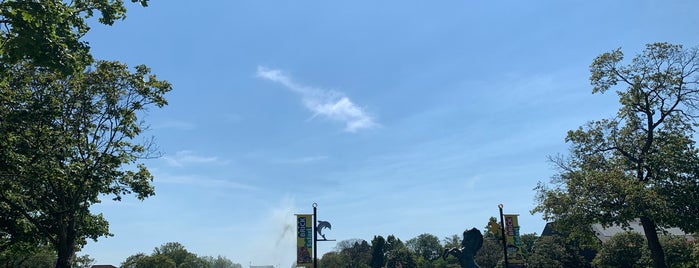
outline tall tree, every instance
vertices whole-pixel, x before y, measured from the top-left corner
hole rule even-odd
[[[403,247],[399,247],[392,250],[388,253],[386,263],[386,268],[417,268],[417,263],[414,254],[404,246]]]
[[[642,257],[648,254],[648,252],[644,250],[645,238],[641,234],[634,232],[624,232],[622,233],[618,233],[611,237],[610,240],[602,244],[593,261],[594,264],[598,267],[618,267],[622,268],[645,267],[642,263]]]
[[[374,236],[371,242],[371,250],[372,250],[370,263],[370,267],[375,268],[380,268],[384,266],[385,262],[385,255],[386,251],[385,250],[386,240],[381,236]]]
[[[542,236],[534,243],[532,255],[526,261],[528,267],[592,267],[584,257],[579,254],[581,252],[579,247],[572,241],[568,241],[563,237],[556,235],[550,236]]]
[[[502,244],[495,239],[487,238],[483,240],[483,244],[474,257],[475,262],[482,268],[491,268],[496,267],[498,263],[504,260],[503,255],[504,257]]]
[[[623,55],[620,49],[598,56],[590,66],[592,93],[602,93],[616,88],[621,106],[615,118],[590,122],[576,131],[569,131],[566,140],[572,145],[569,158],[560,157],[554,160],[562,170],[552,181],[555,186],[551,187],[540,183],[537,189],[538,206],[532,212],[543,212],[543,219],[559,221],[562,227],[575,231],[574,226],[588,226],[593,223],[625,225],[635,219],[640,219],[655,267],[666,267],[664,255],[658,236],[659,227],[676,226],[688,232],[699,231],[699,154],[692,136],[696,122],[699,93],[699,53],[697,48],[685,49],[681,46],[664,43],[655,43],[646,45],[645,50],[626,65],[622,65]]]
[[[101,236],[109,236],[108,224],[101,214],[91,214],[90,206],[101,201],[101,196],[111,195],[114,200],[120,200],[124,195],[133,193],[140,200],[155,194],[151,182],[154,176],[138,161],[152,153],[150,140],[141,140],[139,136],[144,128],[138,114],[151,106],[161,107],[167,104],[164,94],[172,88],[168,82],[157,79],[146,66],[138,66],[132,71],[122,63],[101,61],[96,63],[91,70],[66,77],[49,69],[19,64],[10,69],[10,76],[0,84],[0,189],[3,193],[0,197],[0,244],[46,241],[55,247],[58,257],[56,267],[70,267],[72,255],[86,243],[87,238],[95,240]]]
[[[441,244],[438,237],[428,233],[424,233],[406,241],[406,246],[419,257],[423,258],[425,260],[429,261],[434,260],[438,258],[442,255],[444,249]]]
[[[28,61],[37,66],[47,67],[53,70],[58,70],[64,74],[71,74],[81,71],[92,62],[88,43],[80,39],[91,29],[85,21],[96,13],[100,14],[98,22],[107,25],[112,25],[115,21],[125,19],[126,9],[122,0],[77,0],[69,1],[47,0],[37,1],[15,0],[1,0],[0,5],[0,67],[0,73],[12,68],[15,64],[21,61]],[[149,0],[130,0],[146,7]]]

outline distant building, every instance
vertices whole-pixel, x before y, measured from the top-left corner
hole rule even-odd
[[[619,225],[615,225],[609,226],[605,228],[600,224],[592,224],[591,227],[594,232],[597,239],[602,243],[607,242],[613,235],[629,231],[638,233],[645,236],[644,230],[641,224],[638,220],[633,220],[635,221],[630,222],[628,227],[623,227]],[[694,241],[695,239],[693,235],[685,233],[681,229],[673,227],[674,228],[662,228],[663,233],[667,233],[669,235],[679,236],[683,236],[686,240],[690,241]],[[552,222],[547,224],[542,232],[541,236],[548,236],[556,234],[561,235],[554,227],[555,223]]]
[[[118,267],[111,265],[92,265],[91,268],[118,268]]]
[[[610,226],[606,228],[599,224],[593,224],[592,228],[595,234],[599,241],[603,243],[608,241],[612,236],[618,233],[628,232],[627,231],[639,233],[645,236],[643,227],[639,221],[634,221],[629,223],[629,227],[624,228],[618,225]],[[690,241],[694,241],[695,238],[690,234],[685,233],[679,228],[674,227],[672,228],[666,228],[662,229],[663,233],[667,233],[668,235],[679,236],[683,236],[686,240]]]

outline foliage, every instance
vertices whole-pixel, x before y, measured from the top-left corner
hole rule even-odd
[[[638,218],[643,225],[655,267],[666,267],[663,251],[656,232],[659,226],[677,226],[688,232],[699,231],[699,183],[696,179],[699,174],[699,154],[693,138],[699,89],[699,53],[697,48],[684,50],[682,46],[663,43],[648,44],[645,50],[626,65],[621,65],[623,54],[620,49],[598,56],[590,67],[593,93],[603,93],[616,87],[621,106],[615,118],[590,122],[577,130],[568,132],[566,141],[572,144],[569,158],[560,157],[553,160],[562,170],[552,181],[553,187],[540,183],[536,188],[538,205],[532,212],[542,212],[544,219],[560,223],[562,227],[572,232],[576,231],[576,226],[587,226],[592,223],[625,225]]]
[[[533,251],[533,248],[536,241],[539,237],[536,233],[527,233],[529,234],[524,234],[520,236],[520,240],[522,241],[522,248],[523,254],[526,260],[529,256],[530,256]]]
[[[399,247],[389,252],[387,256],[386,267],[389,268],[417,268],[417,265],[415,257],[413,253],[405,247]]]
[[[690,267],[699,267],[699,241],[698,243],[696,239],[693,244],[691,246],[691,260]]]
[[[0,267],[7,268],[24,268],[47,267],[52,267],[55,265],[56,257],[55,251],[48,245],[29,246],[21,244],[22,245],[15,245],[0,252]]]
[[[665,257],[668,267],[680,267],[684,268],[697,267],[692,264],[691,254],[692,252],[692,244],[688,242],[685,238],[681,236],[664,235],[660,237],[660,241],[663,247],[665,253]]]
[[[389,252],[398,250],[402,249],[406,247],[404,243],[398,238],[397,239],[394,235],[390,235],[388,236],[387,236],[385,248],[386,248],[386,252]]]
[[[482,268],[492,268],[496,267],[499,261],[503,259],[503,248],[499,241],[492,239],[484,239],[482,246],[475,256],[475,262]]]
[[[202,257],[202,260],[203,259],[210,264],[209,268],[242,268],[242,265],[237,263],[233,263],[231,260],[226,258],[219,255],[216,258],[212,257]]]
[[[147,256],[143,258],[136,263],[136,268],[177,268],[175,261],[164,255],[153,255],[151,256]]]
[[[346,256],[342,255],[340,252],[336,251],[331,251],[324,254],[323,255],[319,261],[318,259],[318,266],[321,267],[345,267],[344,263],[347,263]]]
[[[371,248],[369,244],[365,240],[361,240],[361,242],[355,242],[353,246],[349,248],[343,249],[341,253],[347,257],[347,261],[346,265],[349,267],[368,267],[371,259]]]
[[[444,249],[440,243],[439,238],[431,234],[425,233],[406,241],[406,247],[414,253],[419,257],[430,261],[435,260],[441,256]]]
[[[0,244],[8,245],[23,242],[47,242],[53,245],[58,255],[58,267],[68,267],[73,253],[86,243],[87,238],[96,240],[99,236],[109,236],[108,224],[101,214],[92,214],[89,209],[92,204],[99,203],[101,195],[112,195],[114,200],[120,200],[123,195],[133,193],[140,199],[153,195],[152,176],[145,167],[136,161],[151,154],[149,143],[135,140],[143,129],[137,113],[151,106],[161,107],[167,103],[163,95],[170,90],[170,84],[155,78],[146,66],[137,66],[133,73],[122,63],[102,61],[95,64],[94,69],[64,79],[61,75],[44,68],[20,65],[11,70],[11,77],[0,82],[0,138],[0,188],[5,194],[0,197],[0,214],[4,215],[0,227]]]
[[[92,62],[88,43],[80,40],[90,29],[86,20],[96,13],[100,14],[98,22],[107,25],[112,25],[115,21],[124,19],[126,15],[126,8],[121,0],[110,0],[38,1],[4,0],[0,2],[0,58],[0,70],[2,74],[19,62],[30,61],[34,66],[47,67],[53,70],[57,70],[66,75],[80,72]],[[130,0],[146,7],[148,0]]]
[[[383,237],[379,235],[374,237],[371,242],[371,247],[372,251],[371,256],[370,267],[375,268],[380,268],[384,266],[385,262],[385,247],[386,241]]]
[[[55,267],[56,261],[57,259],[55,250],[49,245],[42,245],[20,246],[16,245],[0,252],[0,267],[5,268],[48,268]],[[77,268],[89,268],[93,265],[95,260],[88,255],[83,255],[73,257],[72,267]]]
[[[580,249],[573,243],[559,236],[555,235],[553,236],[542,236],[534,243],[532,255],[526,261],[528,267],[590,267],[589,263],[581,256],[579,255]]]
[[[95,262],[95,260],[88,255],[83,255],[75,258],[73,262],[73,268],[91,268],[92,266]]]
[[[598,267],[619,267],[621,268],[646,267],[642,262],[642,256],[649,255],[646,247],[645,252],[643,244],[646,244],[644,236],[635,232],[624,232],[613,235],[608,242],[603,243],[593,262]]]
[[[167,267],[186,268],[242,268],[242,265],[235,263],[228,259],[219,255],[215,258],[210,256],[199,256],[189,251],[181,244],[177,242],[168,242],[154,249],[152,255],[147,255],[143,253],[139,253],[129,256],[121,263],[120,267],[125,268],[163,268]]]
[[[501,239],[502,235],[500,224],[498,222],[496,217],[490,217],[488,222],[484,229],[484,235],[483,233],[484,238],[497,239]]]
[[[665,259],[668,267],[677,268],[692,268],[697,267],[692,257],[692,251],[695,243],[686,240],[686,238],[682,236],[668,235],[663,235],[659,237],[665,254]],[[643,255],[641,262],[649,266],[652,262],[648,255]],[[643,249],[644,252],[650,252],[646,243]]]
[[[137,263],[144,259],[148,257],[145,253],[137,253],[126,258],[120,265],[121,268],[136,268]]]

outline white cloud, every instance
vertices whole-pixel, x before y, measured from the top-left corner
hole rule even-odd
[[[259,66],[257,70],[257,76],[280,84],[293,92],[300,94],[305,107],[314,113],[313,117],[320,116],[345,123],[345,130],[349,132],[356,132],[362,129],[367,129],[379,126],[374,119],[365,112],[362,107],[358,106],[342,93],[336,91],[311,87],[295,83],[291,78],[279,70],[271,69]]]
[[[196,175],[177,175],[161,174],[157,174],[156,179],[156,183],[178,184],[219,189],[246,190],[255,190],[258,188],[253,186],[225,179],[217,179],[204,177]]]
[[[171,120],[162,122],[159,123],[154,125],[154,128],[161,129],[166,129],[171,128],[181,130],[191,130],[195,128],[196,127],[193,123],[175,120]]]
[[[278,163],[287,164],[304,164],[316,162],[325,160],[329,158],[328,156],[321,155],[319,156],[309,156],[296,158],[279,160],[277,161]]]
[[[192,151],[183,150],[185,151],[179,151],[173,155],[166,155],[161,158],[166,161],[169,165],[176,167],[181,167],[192,164],[224,164],[227,162],[221,160],[217,157],[208,157],[195,155]]]

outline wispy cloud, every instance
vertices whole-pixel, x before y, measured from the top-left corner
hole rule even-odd
[[[370,116],[366,113],[362,107],[358,106],[342,93],[333,90],[321,89],[295,83],[292,78],[288,76],[280,70],[266,68],[259,65],[257,72],[257,76],[280,84],[291,91],[301,95],[305,106],[314,113],[313,117],[320,116],[333,120],[345,123],[345,130],[349,132],[356,132],[362,129],[367,129],[377,127],[378,123]]]
[[[195,175],[178,175],[160,174],[156,174],[157,179],[155,180],[159,183],[178,184],[200,187],[204,187],[220,189],[245,190],[255,190],[258,188],[253,186],[241,183],[226,179],[219,179],[211,178]]]
[[[161,158],[166,161],[169,165],[176,167],[182,167],[187,165],[196,164],[224,164],[227,162],[222,160],[217,157],[209,156],[202,156],[196,155],[191,151],[184,150],[186,151],[179,151],[173,155],[166,155]]]
[[[277,161],[278,163],[287,164],[306,164],[321,161],[326,160],[330,157],[323,155],[319,155],[321,156],[310,156],[302,157],[287,159],[282,159]]]
[[[193,123],[182,121],[174,120],[170,120],[168,121],[164,121],[153,125],[154,128],[161,129],[167,129],[169,128],[181,130],[191,130],[195,128],[196,127]]]

